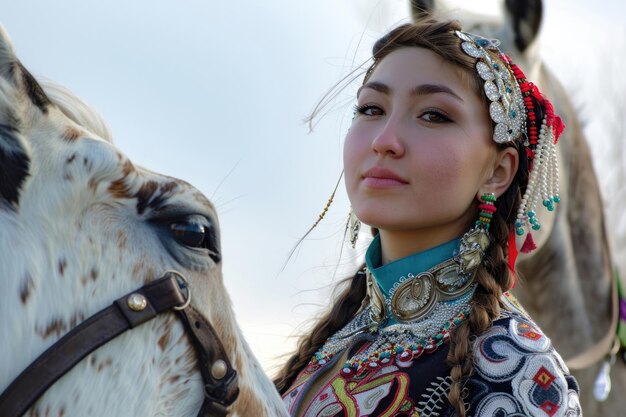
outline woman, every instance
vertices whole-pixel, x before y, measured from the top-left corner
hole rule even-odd
[[[355,216],[377,232],[366,254],[366,266],[357,272],[329,311],[303,339],[275,382],[293,416],[519,416],[580,415],[577,385],[548,339],[506,293],[513,285],[517,240],[526,253],[534,248],[531,232],[541,229],[534,210],[539,206],[551,211],[559,200],[555,145],[563,128],[550,103],[498,47],[498,42],[462,32],[456,22],[429,21],[397,27],[374,44],[372,64],[357,95],[355,117],[345,140],[344,159],[346,186]]]

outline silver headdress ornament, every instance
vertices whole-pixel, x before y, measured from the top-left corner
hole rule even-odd
[[[505,143],[518,139],[525,129],[525,119],[524,102],[521,91],[513,75],[508,66],[493,59],[486,49],[501,53],[498,48],[500,41],[496,39],[487,39],[459,31],[455,31],[456,35],[465,42],[460,45],[466,54],[478,59],[476,69],[479,75],[484,81],[484,90],[487,97],[491,102],[489,108],[490,117],[495,122],[494,139],[497,143]]]
[[[510,58],[499,49],[500,41],[496,39],[487,39],[477,35],[455,30],[455,35],[462,40],[461,47],[466,54],[476,59],[476,71],[484,82],[484,91],[490,101],[489,110],[490,116],[495,124],[494,133],[494,141],[498,143],[506,143],[521,139],[528,159],[529,178],[528,183],[518,211],[514,232],[519,237],[526,236],[521,247],[521,252],[529,252],[536,248],[531,232],[540,230],[541,226],[536,216],[536,210],[539,200],[548,211],[554,211],[554,204],[560,202],[558,164],[555,145],[564,128],[561,118],[554,114],[553,106],[541,93],[535,85],[527,80],[524,74]],[[517,250],[509,245],[510,257],[513,265]],[[543,119],[539,125],[537,114],[542,115]]]

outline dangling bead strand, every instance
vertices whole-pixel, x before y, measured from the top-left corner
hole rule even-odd
[[[555,115],[553,106],[548,100],[544,100],[546,115],[547,134],[546,141],[550,166],[550,170],[546,174],[546,180],[550,182],[550,189],[548,209],[551,212],[554,208],[553,203],[560,203],[560,197],[558,189],[558,161],[556,155],[556,144],[564,126],[560,118]]]
[[[550,148],[551,154],[550,156],[552,164],[552,180],[553,184],[552,184],[554,192],[553,197],[553,201],[558,204],[562,200],[560,200],[559,177],[558,160],[557,158],[556,147],[553,142]]]
[[[547,175],[548,163],[546,156],[546,134],[547,127],[545,119],[542,123],[536,143],[536,148],[534,152],[534,158],[533,169],[530,174],[526,191],[522,199],[518,212],[515,226],[517,235],[522,236],[531,229],[537,231],[542,227],[536,216],[536,209],[540,196],[547,196],[549,192],[547,184]],[[547,198],[544,198],[544,206],[546,203]]]
[[[548,148],[548,129],[545,120],[541,127],[538,147],[541,147],[541,164],[537,170],[537,174],[541,183],[541,195],[543,199],[542,202],[543,206],[549,211],[553,211],[554,209],[548,182],[548,173],[550,172]]]
[[[555,144],[555,135],[554,128],[549,124],[550,118],[549,112],[544,119],[541,125],[536,146],[534,153],[533,168],[530,174],[526,191],[522,199],[517,215],[515,227],[517,236],[522,236],[526,233],[532,230],[536,231],[540,230],[541,225],[536,216],[536,208],[540,199],[542,200],[542,204],[549,212],[554,210],[554,203],[560,203],[558,163]]]

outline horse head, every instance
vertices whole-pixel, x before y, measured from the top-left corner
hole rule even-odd
[[[191,290],[191,303],[214,327],[239,375],[240,397],[231,408],[230,414],[283,415],[283,404],[248,347],[237,326],[221,272],[219,226],[214,206],[196,189],[185,182],[138,167],[113,145],[104,123],[93,111],[62,88],[38,83],[17,58],[6,31],[0,30],[0,308],[4,322],[0,328],[0,391],[4,389],[30,363],[72,328],[125,294],[160,277],[165,271],[174,270],[183,275]],[[123,415],[148,416],[161,415],[196,416],[204,397],[203,384],[192,343],[173,313],[168,313],[128,331],[88,356],[58,381],[30,408],[33,415]]]

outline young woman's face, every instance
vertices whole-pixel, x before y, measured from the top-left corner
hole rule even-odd
[[[385,230],[439,230],[451,239],[463,233],[476,218],[476,206],[472,203],[480,188],[490,176],[497,152],[495,144],[492,140],[492,128],[485,104],[460,76],[458,69],[427,49],[415,47],[407,47],[392,52],[379,63],[369,79],[359,91],[357,112],[345,140],[344,151],[345,180],[349,198],[358,218],[366,224]]]

